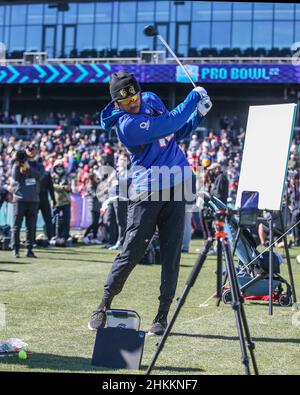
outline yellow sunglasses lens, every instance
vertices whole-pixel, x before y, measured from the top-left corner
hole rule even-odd
[[[118,102],[124,105],[128,105],[131,102],[136,102],[138,99],[138,94],[137,94],[133,96],[132,96],[129,98],[121,100],[118,100]]]

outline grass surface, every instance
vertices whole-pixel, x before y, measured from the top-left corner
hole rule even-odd
[[[1,251],[0,260],[0,303],[6,306],[6,327],[0,327],[0,342],[12,337],[21,338],[29,343],[31,354],[25,362],[14,357],[0,358],[0,371],[82,372],[129,373],[128,371],[111,371],[91,366],[91,357],[96,333],[87,330],[87,324],[91,312],[97,305],[102,294],[102,288],[116,253],[101,249],[97,246],[77,246],[71,248],[37,249],[38,260],[25,258],[22,249],[20,260],[12,259],[10,252]],[[198,307],[215,292],[215,257],[208,258],[179,315],[164,348],[157,360],[153,374],[244,374],[244,369],[241,364],[241,354],[234,315],[231,306],[222,304],[216,309],[214,298],[210,300],[207,307]],[[267,302],[254,302],[246,301],[245,307],[251,333],[256,345],[255,352],[259,369],[261,374],[300,374],[300,326],[292,325],[293,309],[274,306],[274,315],[269,317]],[[121,294],[115,298],[113,307],[137,310],[142,318],[141,329],[147,331],[157,311],[160,279],[160,266],[154,265],[150,266],[138,265],[129,278]],[[181,295],[184,285],[197,257],[196,248],[202,245],[202,241],[194,240],[191,246],[191,253],[182,256],[180,275],[176,295]],[[141,374],[146,369],[155,350],[157,338],[146,337]],[[296,264],[295,257],[300,253],[300,249],[294,248],[290,250],[297,293],[300,300],[300,265]],[[287,267],[285,264],[282,268],[282,275],[288,280]],[[175,302],[170,312],[174,312]]]

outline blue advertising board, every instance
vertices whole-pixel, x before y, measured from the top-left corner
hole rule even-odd
[[[0,66],[0,84],[92,84],[107,83],[111,73],[125,69],[135,74],[141,83],[187,83],[190,81],[177,64],[112,64],[104,63],[102,64],[73,64],[71,65],[61,64],[22,66]],[[192,79],[196,83],[255,83],[259,84],[280,83],[300,83],[300,66],[295,66],[291,64],[215,64],[200,64],[186,65],[188,71]]]

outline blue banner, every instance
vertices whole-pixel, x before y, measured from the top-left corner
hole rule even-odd
[[[135,74],[141,83],[189,83],[189,79],[179,66],[175,64],[115,64],[113,65],[104,63],[102,64],[74,64],[70,65],[63,64],[43,65],[21,66],[0,66],[0,84],[91,84],[108,83],[109,79],[111,73],[124,69]],[[196,83],[257,83],[261,84],[276,83],[300,83],[300,66],[294,66],[290,64],[215,64],[199,64],[185,65],[192,79]]]
[[[92,222],[91,212],[88,208],[88,201],[87,197],[83,197],[79,194],[71,193],[71,220],[70,224],[72,229],[84,229],[88,227]],[[13,204],[4,203],[0,210],[0,226],[7,224],[13,227]],[[40,210],[38,214],[37,225],[37,229],[42,230],[44,225],[44,222]],[[22,229],[24,229],[25,220],[23,223]]]

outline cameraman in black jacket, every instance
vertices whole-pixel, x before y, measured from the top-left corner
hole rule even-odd
[[[30,165],[26,151],[21,149],[22,150],[17,151],[14,164],[12,170],[12,177],[14,182],[13,205],[13,209],[14,221],[12,235],[12,245],[13,255],[15,258],[19,258],[20,240],[20,232],[24,216],[25,217],[26,233],[26,239],[27,257],[37,258],[33,251],[32,251],[34,240],[37,215],[39,204],[39,183],[41,176],[41,171]]]
[[[44,227],[44,232],[49,242],[54,235],[52,219],[52,212],[49,200],[49,194],[52,201],[53,208],[55,207],[56,203],[54,194],[54,190],[52,178],[50,172],[46,171],[42,162],[41,158],[38,157],[38,148],[36,144],[32,143],[26,148],[26,154],[29,160],[30,167],[35,169],[40,172],[40,179],[38,183],[39,197],[39,204],[38,211],[40,210],[45,224]]]

